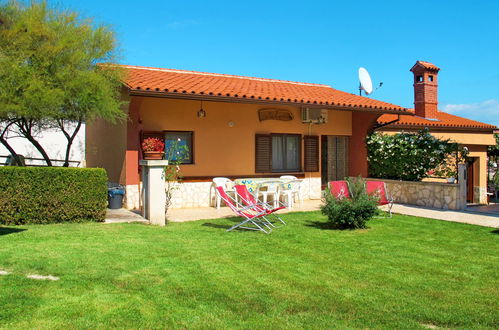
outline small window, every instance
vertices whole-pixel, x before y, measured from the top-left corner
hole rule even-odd
[[[416,82],[423,82],[424,80],[423,76],[421,75],[417,76],[416,77]]]
[[[432,82],[433,82],[434,78],[433,75],[429,75],[428,78],[429,81]]]
[[[165,131],[165,151],[166,159],[173,161],[180,161],[181,164],[193,164],[193,147],[192,143],[193,137],[193,131]]]

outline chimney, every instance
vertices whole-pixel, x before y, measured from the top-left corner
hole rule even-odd
[[[414,75],[414,100],[415,114],[417,116],[429,119],[437,119],[438,105],[438,73],[440,69],[431,63],[422,61],[417,61],[415,65],[410,70]]]

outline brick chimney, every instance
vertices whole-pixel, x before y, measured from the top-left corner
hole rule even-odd
[[[410,70],[414,75],[414,104],[416,117],[417,116],[430,119],[437,119],[438,105],[438,73],[440,69],[431,63],[422,61],[417,61],[415,65]]]

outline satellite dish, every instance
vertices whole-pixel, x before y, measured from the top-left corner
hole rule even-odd
[[[367,96],[373,92],[373,87],[371,78],[368,72],[365,68],[361,67],[360,67],[358,71],[358,75],[360,83],[359,90],[360,95],[362,95],[362,90],[364,91]]]

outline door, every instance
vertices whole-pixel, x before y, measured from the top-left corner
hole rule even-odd
[[[476,159],[474,158],[470,158],[467,163],[467,175],[466,173],[467,181],[467,203],[473,203],[474,201],[474,184],[475,186],[474,177],[474,167]]]
[[[343,180],[348,174],[348,137],[340,136],[322,136],[321,139],[321,180],[323,187],[330,181]]]

